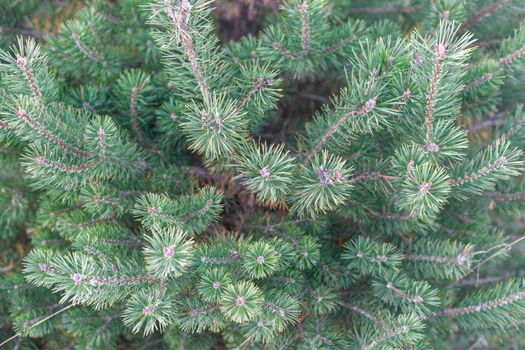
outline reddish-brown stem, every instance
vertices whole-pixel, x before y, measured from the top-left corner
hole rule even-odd
[[[451,186],[459,186],[476,180],[504,166],[508,163],[508,159],[504,156],[502,156],[492,164],[488,166],[484,167],[477,171],[473,173],[466,175],[463,177],[458,179],[454,179],[450,182]]]
[[[371,312],[364,309],[360,307],[350,304],[346,303],[342,303],[341,306],[359,314],[369,319],[377,325],[381,327],[384,327],[384,321]]]
[[[399,289],[392,284],[394,283],[388,282],[386,286],[387,288],[404,300],[415,303],[420,303],[424,302],[424,298],[418,295],[412,295],[405,292]]]
[[[74,32],[73,32],[71,36],[77,47],[84,55],[86,57],[92,61],[95,62],[102,62],[103,66],[106,67],[108,66],[108,62],[104,59],[99,58],[95,53],[82,42],[78,34]]]
[[[299,9],[301,13],[302,33],[302,55],[307,56],[310,50],[311,43],[310,45],[311,37],[309,19],[309,15],[308,11],[309,7],[308,3],[305,1],[299,5]]]
[[[516,60],[525,55],[525,46],[504,57],[499,60],[499,66],[502,67],[503,67],[511,63]]]
[[[358,111],[353,110],[347,113],[333,124],[329,128],[307,156],[304,162],[305,165],[322,149],[329,140],[339,129],[343,125],[347,122],[354,117],[358,116],[362,116],[370,112],[376,105],[377,96],[374,96],[364,103],[362,105]]]
[[[416,12],[424,7],[422,3],[418,5],[402,7],[397,7],[388,5],[384,6],[366,7],[358,7],[350,8],[349,10],[354,13],[373,14],[379,14],[398,13],[407,14]]]
[[[132,277],[108,277],[88,276],[84,276],[80,274],[73,274],[71,278],[78,284],[86,283],[98,285],[130,285],[140,283],[149,283],[158,281],[160,278],[157,276],[151,275],[147,275]]]
[[[390,330],[389,331],[374,339],[368,344],[362,347],[363,350],[371,350],[373,349],[387,339],[404,334],[408,333],[411,329],[407,326],[404,326]]]
[[[166,9],[166,12],[177,28],[182,39],[184,51],[190,63],[193,74],[199,86],[202,95],[205,101],[210,101],[211,95],[207,84],[196,52],[194,48],[193,40],[188,31],[188,19],[191,8],[190,4],[187,0],[183,0],[177,8],[170,8]]]
[[[373,172],[371,173],[366,173],[360,174],[354,177],[349,180],[350,183],[357,183],[362,181],[373,180],[381,180],[381,179],[389,181],[397,179],[397,177],[393,176],[384,175],[377,172]]]
[[[491,198],[499,202],[507,202],[520,200],[524,198],[525,198],[525,191],[521,191],[523,192],[510,193],[492,192],[485,193],[486,196]]]
[[[336,43],[332,46],[324,49],[324,50],[320,53],[324,55],[329,54],[338,50],[353,42],[359,38],[354,34],[349,38],[347,38],[340,41]]]
[[[508,304],[525,298],[525,292],[520,292],[509,296],[480,303],[476,305],[461,307],[445,309],[438,313],[438,315],[449,317],[455,317],[459,315],[463,315],[476,313],[484,311],[491,310],[504,306]]]
[[[49,160],[42,156],[38,156],[34,159],[36,163],[56,170],[68,173],[80,173],[92,168],[98,164],[95,162],[90,162],[79,165],[68,165],[53,161]]]
[[[149,145],[147,141],[146,141],[140,127],[138,119],[138,109],[137,111],[138,103],[138,99],[139,87],[135,86],[131,89],[130,102],[130,118],[132,129],[140,144],[147,148]]]
[[[499,0],[494,3],[484,7],[469,17],[462,26],[462,29],[465,30],[469,28],[476,23],[488,17],[501,8],[501,7],[510,2],[510,0]]]
[[[427,98],[425,113],[426,135],[426,141],[428,145],[433,145],[433,133],[432,129],[434,108],[436,100],[437,90],[439,81],[441,76],[444,59],[444,55],[440,56],[438,55],[433,69],[429,91]]]
[[[370,215],[377,218],[391,220],[411,220],[412,218],[410,214],[393,213],[385,212],[377,212],[365,205],[356,201],[350,200],[349,199],[349,203],[353,205],[358,206],[362,208]]]
[[[271,83],[271,82],[267,80],[262,76],[260,76],[247,94],[240,99],[239,99],[237,103],[237,107],[239,108],[243,106],[257,93],[263,90],[266,85]]]
[[[17,55],[17,64],[24,74],[27,80],[32,92],[35,99],[40,108],[44,108],[44,103],[43,99],[42,94],[30,69],[28,66],[28,62],[27,58]]]
[[[463,92],[467,92],[473,90],[482,85],[493,78],[494,74],[491,70],[490,72],[488,72],[478,79],[475,80],[465,85]]]
[[[70,152],[80,157],[85,158],[89,158],[90,156],[88,153],[81,150],[76,147],[70,145],[66,142],[60,139],[60,138],[44,128],[45,127],[35,120],[28,114],[26,110],[19,108],[17,115],[19,118],[27,124],[39,134],[53,143]]]

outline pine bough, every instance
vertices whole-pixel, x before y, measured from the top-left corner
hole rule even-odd
[[[482,7],[466,20],[467,9],[456,0],[432,4],[422,29],[399,38],[384,31],[395,23],[371,24],[355,19],[335,21],[325,0],[286,1],[279,16],[259,34],[221,47],[211,16],[212,3],[201,0],[156,0],[141,8],[140,1],[123,1],[113,9],[102,3],[82,10],[42,47],[31,39],[22,39],[10,50],[0,50],[0,134],[2,138],[1,219],[5,238],[22,229],[31,234],[34,248],[23,261],[26,285],[19,273],[6,276],[1,287],[13,300],[9,312],[15,330],[23,336],[42,337],[62,324],[65,332],[73,335],[79,348],[114,348],[118,334],[164,332],[167,345],[192,349],[210,348],[220,333],[227,348],[302,349],[424,349],[448,347],[449,333],[468,334],[471,330],[521,328],[525,314],[525,281],[512,275],[490,279],[503,255],[512,245],[502,229],[524,212],[523,193],[525,114],[512,93],[524,89],[525,26],[521,26],[494,50],[476,49],[475,37],[468,29],[506,4]],[[295,83],[308,79],[340,81],[342,88],[307,121],[303,131],[279,144],[261,139],[261,130],[275,115],[279,101]],[[509,115],[490,137],[474,140],[463,125],[500,109]],[[206,168],[190,165],[187,149],[200,158]],[[60,319],[38,321],[72,304]],[[257,204],[246,205],[251,192]],[[120,16],[111,20],[104,9]],[[491,285],[480,289],[484,277]],[[375,11],[393,11],[379,6]]]

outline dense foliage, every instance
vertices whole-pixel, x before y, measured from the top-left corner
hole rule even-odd
[[[151,0],[35,1],[4,0],[0,6],[0,325],[0,344],[13,348],[144,349],[490,349],[517,349],[525,347],[525,263],[521,251],[525,190],[525,112],[521,105],[525,83],[525,0],[346,1],[310,0],[262,1]],[[47,13],[48,22],[34,21]]]

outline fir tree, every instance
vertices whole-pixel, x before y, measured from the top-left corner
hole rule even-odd
[[[247,1],[246,5],[200,0],[100,1],[61,5],[73,13],[56,32],[45,35],[30,19],[36,12],[60,17],[49,0],[33,7],[12,0],[2,4],[0,64],[0,237],[2,245],[0,292],[0,340],[4,346],[94,349],[130,348],[241,349],[424,349],[524,347],[525,283],[519,246],[523,224],[525,112],[520,104],[525,86],[525,28],[522,1],[361,1],[285,0],[275,12],[267,2]],[[239,6],[259,28],[233,42],[221,37],[213,7]]]

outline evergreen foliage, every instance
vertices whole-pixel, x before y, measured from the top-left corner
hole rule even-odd
[[[522,103],[525,86],[525,1],[285,0],[272,9],[271,1],[148,0],[38,1],[4,0],[0,6],[0,345],[19,348],[138,349],[471,349],[524,348],[525,292],[522,234],[525,192],[525,114]],[[224,34],[224,26],[238,28],[253,24],[234,40]],[[49,29],[35,19],[43,14],[49,15]],[[226,12],[242,14],[227,19]]]

